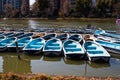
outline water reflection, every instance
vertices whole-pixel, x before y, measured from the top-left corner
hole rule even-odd
[[[0,55],[0,72],[3,72],[3,59]]]
[[[97,28],[102,27],[100,28],[107,30],[105,29],[112,30],[116,30],[115,25],[116,27],[115,21],[113,20],[30,20],[32,19],[27,20],[23,20],[19,19],[20,20],[0,20],[0,28],[3,28],[4,27],[6,31],[6,28],[21,29],[26,29],[24,28],[32,29],[47,28],[57,28],[55,27],[60,28],[74,28],[78,29],[79,28],[83,28],[87,26],[87,24],[90,24],[97,27]]]
[[[23,59],[19,60],[18,57],[19,56],[15,53],[0,53],[0,60],[1,58],[0,62],[1,60],[0,65],[0,71],[3,72],[7,72],[22,73],[32,73],[31,70],[31,60],[34,60],[39,59],[42,57],[40,56],[33,56],[23,55],[22,53],[21,58]]]
[[[112,58],[110,59],[110,63],[93,63],[95,62],[88,63],[87,61],[81,60],[74,60],[61,57],[50,57],[38,55],[31,55],[33,56],[21,54],[21,58],[23,59],[19,60],[18,58],[18,54],[14,53],[0,53],[0,72],[7,72],[24,73],[44,73],[54,75],[58,74],[57,75],[61,74],[59,75],[69,75],[92,76],[119,76],[120,74],[119,70],[120,66],[120,57],[118,55],[114,56],[112,54]]]
[[[74,65],[80,65],[85,64],[85,61],[83,60],[76,60],[65,58],[63,58],[65,63],[67,64]]]
[[[21,73],[31,73],[31,68],[29,59],[28,61],[18,60],[18,58],[16,54],[4,53],[5,55],[3,57],[3,72],[8,72]]]
[[[61,61],[61,57],[50,57],[44,56],[43,59],[43,61],[53,61],[51,62]]]
[[[3,63],[3,72],[8,72],[21,73],[31,73],[31,70],[30,61],[26,61],[18,60],[17,56],[4,56],[3,59],[4,60]]]
[[[29,20],[28,23],[28,28],[33,29],[37,29],[38,23],[37,25],[37,21],[31,20]]]
[[[93,62],[89,64],[90,66],[97,69],[97,68],[101,68],[110,67],[110,64],[108,63],[95,63]]]

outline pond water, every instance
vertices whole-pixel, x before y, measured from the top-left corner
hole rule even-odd
[[[0,28],[9,29],[9,28],[14,29],[25,29],[23,28],[32,29],[47,28],[60,28],[58,29],[65,28],[70,28],[75,29],[73,28],[77,29],[76,28],[78,29],[81,28],[85,28],[88,24],[92,24],[91,25],[96,27],[99,28],[110,30],[116,30],[116,27],[115,20],[33,20],[29,19],[31,20],[0,20]]]
[[[17,53],[0,53],[0,72],[6,72],[23,73],[43,73],[53,75],[68,75],[85,76],[115,76],[120,77],[120,70],[119,72],[120,66],[120,55],[113,55],[112,53],[112,58],[111,58],[109,63],[97,63],[91,62],[91,63],[87,61],[83,60],[73,60],[67,59],[63,57],[46,57],[41,55],[31,56],[22,54],[21,57],[23,59],[19,60],[18,57]]]
[[[18,55],[17,53],[7,52],[0,52],[0,72],[7,72],[24,73],[44,73],[54,75],[69,75],[86,76],[119,76],[120,78],[120,70],[119,72],[120,66],[120,55],[111,54],[112,57],[111,58],[109,63],[95,63],[91,62],[91,63],[84,60],[72,60],[66,59],[63,57],[47,57],[39,55],[35,56],[24,55],[22,52],[22,60],[20,60],[18,59]],[[48,28],[57,28],[61,29],[62,28],[83,28],[90,24],[99,28],[99,27],[106,30],[116,30],[116,25],[114,20],[77,20],[0,20],[0,28],[7,30],[8,29],[18,29],[16,30],[23,29],[31,29]]]

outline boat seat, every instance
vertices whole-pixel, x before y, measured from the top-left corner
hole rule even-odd
[[[103,54],[103,51],[101,50],[89,50],[87,51],[91,54]]]
[[[81,51],[81,49],[79,48],[65,48],[66,51]]]
[[[17,43],[21,45],[26,44],[24,43]]]
[[[67,44],[69,45],[65,45],[65,47],[76,47],[76,45],[74,44]]]
[[[30,41],[31,40],[27,40],[23,41],[23,43],[26,43]]]
[[[45,43],[39,43],[36,45],[43,45]]]
[[[18,46],[22,46],[26,43],[18,43]],[[16,46],[15,42],[13,45],[12,43],[12,46]]]
[[[58,43],[55,43],[51,44],[51,46],[59,46],[59,44]]]
[[[32,47],[35,48],[39,48],[41,46],[39,45],[30,45],[31,49]]]
[[[39,42],[35,43],[33,44],[35,45],[43,45],[43,43]]]
[[[58,46],[47,46],[47,49],[60,49],[60,47]]]
[[[88,45],[87,50],[91,49],[89,50],[93,49],[91,50],[96,49],[96,46],[89,46]]]
[[[19,46],[21,46],[25,45],[25,43],[18,43]]]
[[[6,43],[1,43],[2,46],[8,44]]]

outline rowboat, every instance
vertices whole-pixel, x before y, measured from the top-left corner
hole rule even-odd
[[[96,30],[94,34],[96,36],[100,35],[110,37],[118,39],[120,39],[120,34],[110,33],[108,33],[104,30]]]
[[[27,33],[23,34],[17,37],[19,39],[25,37],[32,36],[34,34],[32,33]]]
[[[16,37],[20,36],[24,34],[24,32],[17,32],[15,33],[14,33],[10,35],[6,36],[9,37]]]
[[[42,51],[42,49],[45,43],[45,40],[42,38],[36,38],[34,39],[27,44],[23,49],[23,51],[27,54],[33,55],[36,54],[40,54]]]
[[[70,39],[66,40],[63,44],[63,48],[64,56],[67,58],[80,59],[84,58],[85,54],[85,52],[80,43],[74,40],[71,40]]]
[[[71,39],[77,41],[82,44],[83,43],[83,39],[81,35],[79,34],[74,34],[70,36],[69,39]]]
[[[102,40],[97,39],[96,42],[100,44],[102,46],[108,51],[113,53],[120,54],[120,42],[110,42]]]
[[[4,33],[2,32],[0,32],[0,35]]]
[[[6,37],[15,33],[11,32],[5,32],[1,35],[7,36]]]
[[[1,34],[0,35],[0,43],[1,41],[6,39],[6,36],[5,36]]]
[[[89,61],[94,61],[94,62],[98,61],[109,62],[110,56],[110,54],[99,44],[94,41],[88,41],[90,40],[86,41],[85,42],[83,45],[83,46],[86,51],[86,56],[87,56]]]
[[[47,56],[61,56],[62,46],[62,41],[59,39],[54,38],[49,40],[48,40],[43,48],[44,55]]]
[[[8,48],[9,51],[16,51],[16,47],[20,50],[18,51],[22,51],[23,47],[32,40],[32,37],[28,36],[29,37],[24,37],[19,39],[15,42],[9,45]],[[17,43],[16,44],[16,42],[17,42]]]
[[[69,38],[69,34],[65,33],[59,35],[55,38],[59,39],[63,42],[65,40]]]
[[[6,38],[6,39],[1,41],[0,44],[0,51],[4,51],[7,50],[7,46],[8,46],[15,42],[17,39],[16,37],[12,37],[10,38]]]
[[[46,35],[42,37],[43,39],[48,40],[56,37],[58,35],[55,33],[48,33],[50,34],[46,34]]]

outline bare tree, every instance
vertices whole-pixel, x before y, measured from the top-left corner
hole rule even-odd
[[[64,19],[65,16],[66,14],[67,16],[70,8],[69,0],[61,0],[60,4],[59,17],[63,17]]]
[[[120,2],[116,4],[115,4],[113,8],[114,10],[113,15],[115,16],[119,16],[120,18],[120,8],[119,4],[120,6]]]
[[[7,2],[4,6],[4,9],[5,17],[12,17],[13,16],[12,13],[12,5],[8,3]]]
[[[17,15],[19,11],[17,9],[13,9],[12,12],[12,17],[17,17]]]
[[[21,12],[22,16],[26,16],[27,12],[27,6],[25,5],[27,5],[25,0],[22,0]]]
[[[32,16],[38,16],[39,14],[38,1],[36,0],[36,1],[32,6],[31,8]]]

